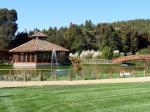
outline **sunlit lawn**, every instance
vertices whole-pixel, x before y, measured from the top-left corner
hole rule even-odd
[[[107,84],[89,85],[67,86],[48,86],[36,87],[14,88],[6,88],[0,89],[0,112],[149,112],[150,102],[150,82],[146,82],[144,83],[135,83],[113,84]]]

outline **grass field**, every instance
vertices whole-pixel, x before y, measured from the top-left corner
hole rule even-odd
[[[0,112],[149,112],[150,102],[150,82],[145,82],[143,83],[135,83],[113,84],[108,84],[88,85],[66,86],[50,86],[36,87],[14,88],[6,88],[0,89]]]

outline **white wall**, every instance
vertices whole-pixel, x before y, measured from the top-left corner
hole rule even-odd
[[[30,63],[26,62],[17,62],[19,63],[14,63],[13,66],[15,68],[36,68],[38,66],[51,66],[51,63],[41,63],[29,62]],[[59,63],[58,63],[54,65],[59,65]]]
[[[30,67],[35,68],[36,67],[36,63],[32,62],[34,63],[29,62],[31,63],[26,63],[22,62],[24,63],[20,62],[19,63],[15,63],[14,62],[13,67],[18,68],[24,68],[22,67],[29,68]]]

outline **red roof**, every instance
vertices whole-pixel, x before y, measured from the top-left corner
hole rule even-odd
[[[9,50],[9,52],[29,52],[44,51],[53,51],[51,50],[60,51],[69,51],[69,50],[56,44],[48,42],[49,41],[38,39],[34,39],[30,41],[17,47],[13,49]]]
[[[46,37],[48,36],[40,32],[36,32],[35,34],[31,35],[31,37]]]

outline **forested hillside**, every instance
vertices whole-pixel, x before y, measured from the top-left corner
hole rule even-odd
[[[122,21],[112,23],[115,28],[119,28],[127,26],[131,28],[129,29],[133,29],[138,31],[139,32],[146,32],[150,33],[150,19],[138,19],[134,20]]]
[[[141,49],[148,47],[148,46],[150,42],[150,20],[134,20],[118,22],[110,23],[102,23],[95,25],[93,24],[91,20],[86,20],[84,24],[79,25],[71,23],[69,27],[62,27],[59,29],[50,27],[48,30],[43,30],[41,31],[49,36],[48,41],[54,42],[67,48],[74,52],[75,51],[81,52],[83,50],[91,49],[98,50],[102,50],[106,47],[110,48],[112,52],[114,50],[120,50],[118,51],[126,53],[130,52],[133,53],[133,54],[137,52]]]

